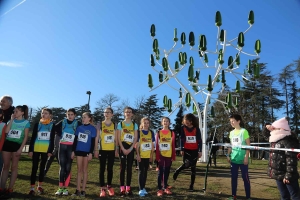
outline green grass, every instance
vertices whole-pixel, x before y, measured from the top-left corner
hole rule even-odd
[[[223,199],[229,195],[226,194],[220,195],[218,191],[224,191],[221,184],[217,181],[208,185],[206,194],[204,196],[202,190],[204,183],[204,177],[206,164],[202,163],[197,166],[197,173],[194,192],[188,192],[188,188],[190,183],[190,171],[187,170],[180,174],[176,182],[173,181],[172,176],[174,171],[181,163],[182,158],[177,156],[177,161],[173,162],[169,179],[169,185],[173,186],[172,190],[173,194],[169,196],[158,197],[156,196],[157,188],[157,173],[154,166],[152,170],[148,170],[148,179],[146,185],[147,190],[150,194],[145,197],[140,198],[138,195],[138,172],[133,168],[133,174],[131,187],[134,194],[133,197],[125,197],[125,199],[158,199],[164,198],[171,199],[187,199],[192,200],[201,198],[205,200],[216,199]],[[30,187],[30,176],[32,164],[31,159],[27,156],[22,156],[19,165],[19,174],[14,189],[14,199],[29,199],[27,194],[28,194]],[[58,178],[59,166],[55,159],[44,181],[43,187],[45,190],[45,194],[41,195],[36,195],[31,199],[84,199],[82,198],[72,198],[70,195],[66,197],[58,197],[54,194],[58,188]],[[88,172],[88,180],[85,199],[99,199],[99,160],[94,159],[89,163]],[[114,173],[112,185],[115,190],[116,196],[114,197],[100,198],[103,199],[124,199],[118,196],[119,190],[119,161],[116,157],[114,168]],[[230,177],[230,166],[224,157],[219,156],[217,160],[218,164],[217,170],[224,171],[225,177]],[[68,189],[70,194],[74,193],[76,186],[76,176],[77,170],[76,163],[76,159],[75,159],[72,166],[72,177],[70,185]],[[250,166],[250,170],[259,168],[262,169],[266,169],[267,162],[257,161],[253,160],[253,162]],[[216,168],[212,168],[209,173],[208,181],[212,181],[210,177],[213,177],[218,175]],[[240,180],[239,185],[243,184]]]

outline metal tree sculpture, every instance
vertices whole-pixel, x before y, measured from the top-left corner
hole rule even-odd
[[[184,71],[188,60],[186,52],[179,52],[178,59],[172,67],[169,61],[169,55],[184,48],[186,44],[186,36],[183,31],[180,37],[181,47],[175,50],[179,40],[177,37],[177,28],[174,29],[173,47],[169,50],[163,50],[163,57],[161,63],[159,61],[161,56],[158,41],[155,37],[156,32],[154,23],[151,26],[150,32],[153,42],[153,52],[150,57],[150,62],[153,70],[157,72],[160,84],[153,88],[153,81],[151,73],[148,76],[148,85],[152,91],[162,85],[166,84],[175,90],[179,92],[179,100],[173,107],[172,100],[165,95],[163,99],[163,103],[170,116],[179,106],[183,106],[188,111],[193,102],[193,114],[198,115],[200,128],[202,135],[202,140],[204,144],[207,137],[207,118],[214,118],[214,107],[210,105],[212,100],[221,102],[226,110],[237,108],[238,104],[238,95],[233,95],[229,92],[226,93],[224,89],[226,84],[226,75],[231,74],[237,79],[236,84],[236,93],[240,93],[240,82],[244,83],[254,78],[258,78],[260,73],[260,69],[259,65],[252,66],[249,60],[247,69],[240,73],[240,56],[243,55],[258,57],[261,50],[261,45],[260,40],[256,40],[255,45],[255,54],[250,54],[243,51],[244,43],[244,36],[251,28],[254,23],[254,14],[251,10],[248,17],[249,26],[244,32],[240,32],[236,38],[227,41],[226,31],[220,28],[222,24],[221,12],[217,11],[215,18],[215,24],[217,27],[217,32],[216,47],[214,51],[207,50],[207,41],[205,35],[200,35],[198,48],[195,48],[195,37],[193,32],[189,32],[189,45],[191,51],[198,51],[200,60],[203,66],[198,68],[194,68],[194,58],[189,56],[189,65],[187,75],[189,83],[185,84],[179,79],[178,74]],[[199,83],[200,77],[200,72],[205,69],[210,69],[215,74],[209,75],[206,83]],[[235,57],[231,56],[228,57],[228,62],[224,63],[225,54],[228,47],[236,51]],[[200,94],[204,102],[202,111],[200,110],[198,101],[195,97]],[[207,149],[203,144],[202,157],[201,161],[206,162],[207,158]],[[209,53],[216,56],[214,66],[209,66]],[[168,81],[173,78],[181,87],[178,89],[170,85]],[[216,96],[227,95],[226,100],[222,101]],[[155,68],[156,64],[162,67],[162,71]],[[214,92],[216,88],[219,84],[219,92]],[[233,104],[233,97],[235,97],[235,103]],[[233,44],[236,40],[237,44]],[[210,115],[208,112],[210,109]]]

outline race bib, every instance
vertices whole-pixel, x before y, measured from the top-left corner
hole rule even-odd
[[[141,146],[142,151],[151,151],[152,150],[152,146],[151,143],[143,143]]]
[[[124,137],[124,141],[127,142],[133,143],[134,136],[131,134],[125,134]]]
[[[60,140],[64,142],[69,142],[73,143],[75,138],[75,135],[73,134],[69,134],[71,133],[64,132],[63,134],[63,138]]]
[[[78,137],[78,141],[82,142],[87,143],[88,137],[88,135],[84,133],[79,133]]]
[[[169,151],[170,149],[170,144],[168,143],[160,143],[160,150],[165,151]]]
[[[232,141],[232,146],[238,146],[242,144],[243,143],[239,140],[241,140],[240,137],[233,137],[231,143]]]
[[[196,136],[186,136],[186,143],[196,143]]]
[[[10,130],[7,136],[9,138],[20,139],[22,131],[18,130]]]
[[[104,138],[104,142],[105,144],[114,143],[114,136],[112,135],[105,135]]]
[[[37,136],[38,140],[50,140],[50,132],[48,131],[41,131],[39,132],[38,133],[38,138]]]

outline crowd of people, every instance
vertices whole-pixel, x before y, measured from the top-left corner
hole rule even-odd
[[[58,189],[54,195],[69,195],[68,187],[71,179],[71,168],[73,160],[76,156],[77,173],[76,191],[71,195],[84,197],[86,193],[86,186],[88,182],[88,165],[93,156],[100,161],[99,181],[100,189],[99,197],[114,196],[115,192],[112,186],[115,156],[120,158],[120,196],[132,196],[133,192],[131,187],[132,173],[132,168],[135,152],[139,171],[138,175],[139,197],[147,196],[146,183],[149,164],[154,161],[154,154],[158,166],[157,185],[157,196],[172,195],[171,187],[168,183],[172,162],[176,159],[175,142],[175,133],[170,128],[170,119],[162,116],[161,127],[156,134],[150,129],[151,123],[150,119],[146,117],[142,118],[139,126],[132,121],[133,109],[127,106],[124,110],[124,120],[118,123],[112,122],[113,110],[110,106],[104,110],[104,121],[94,125],[93,116],[90,112],[82,113],[81,122],[76,119],[76,112],[74,108],[67,109],[66,118],[55,124],[52,120],[52,110],[48,108],[42,108],[40,121],[33,126],[28,155],[32,160],[29,195],[44,194],[43,184],[45,176],[54,157],[57,156],[59,166]],[[0,100],[0,168],[1,172],[0,185],[0,199],[11,197],[18,172],[18,163],[23,149],[28,139],[30,124],[28,120],[28,109],[26,105],[13,106],[13,99],[9,96],[2,96]],[[229,135],[231,146],[228,151],[227,159],[231,166],[231,180],[232,194],[228,199],[236,200],[238,172],[241,169],[244,186],[247,200],[251,200],[251,190],[248,172],[249,150],[241,148],[241,145],[250,145],[250,139],[248,131],[242,127],[242,119],[240,115],[234,114],[229,117],[230,125],[234,128]],[[276,181],[282,199],[300,199],[298,182],[299,176],[297,169],[297,154],[290,151],[271,150],[268,175]],[[189,112],[183,118],[180,134],[180,153],[183,157],[183,164],[172,174],[175,181],[183,169],[191,168],[191,178],[188,190],[193,191],[195,181],[197,160],[202,157],[202,140],[197,117]],[[266,125],[266,129],[270,131],[268,136],[272,147],[285,148],[298,148],[299,144],[297,139],[292,133],[285,118]],[[216,148],[211,147],[211,155],[216,167]],[[206,144],[217,143],[215,136],[211,135]],[[38,182],[36,183],[38,169],[39,171]],[[11,170],[9,184],[7,182]],[[107,175],[105,181],[105,171]]]

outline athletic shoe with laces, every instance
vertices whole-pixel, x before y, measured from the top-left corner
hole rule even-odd
[[[235,196],[231,196],[226,200],[237,200],[237,197]]]
[[[64,188],[66,189],[63,189],[63,191],[62,195],[67,196],[68,196],[69,192],[68,194],[68,189]]]
[[[173,193],[169,190],[171,189],[166,188],[164,191],[164,193],[165,193],[169,195]]]
[[[76,189],[75,193],[70,196],[76,197],[74,196],[80,196],[80,191],[79,191]]]
[[[35,195],[35,191],[34,190],[30,190],[29,195]]]
[[[106,190],[108,190],[108,195],[110,196],[114,196],[115,193],[113,188],[111,187],[110,187]]]
[[[157,195],[158,196],[163,196],[163,190],[158,190]]]
[[[126,190],[126,195],[130,196],[134,195],[133,194],[131,190]]]
[[[194,190],[192,185],[190,185],[189,190],[191,192],[195,191]]]
[[[146,196],[145,195],[144,191],[142,190],[139,191],[139,196],[142,197]]]
[[[144,187],[143,191],[146,196],[148,193]]]
[[[106,193],[105,189],[101,189],[100,195],[98,196],[103,197],[107,196],[106,195]]]
[[[81,192],[80,196],[83,197],[87,196],[86,195],[86,192],[85,191],[81,191]]]
[[[44,193],[44,189],[41,187],[39,186],[37,187],[37,191],[39,194],[43,194]]]
[[[125,190],[123,190],[120,192],[120,196],[123,197],[126,195]]]
[[[56,191],[55,195],[62,195],[63,194],[63,190],[64,189],[60,188]]]

